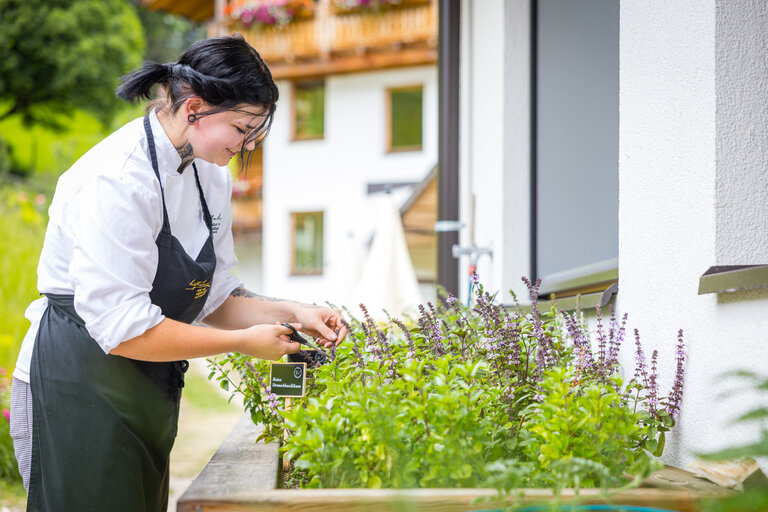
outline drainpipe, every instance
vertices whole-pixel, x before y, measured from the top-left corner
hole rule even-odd
[[[458,243],[459,215],[459,97],[460,12],[461,0],[439,0],[438,17],[439,122],[438,149],[438,222],[435,228],[437,232],[437,283],[453,294],[458,296],[458,261],[452,254],[452,247]]]

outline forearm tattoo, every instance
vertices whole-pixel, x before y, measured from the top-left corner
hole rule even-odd
[[[177,171],[180,175],[186,167],[194,160],[194,153],[193,148],[190,142],[186,141],[182,146],[176,146],[176,150],[181,158],[181,162]]]
[[[250,298],[254,298],[265,301],[270,302],[296,302],[284,299],[265,296],[263,295],[257,294],[242,287],[236,287],[229,295],[233,297]],[[302,307],[309,308],[321,308],[321,306],[300,303],[296,303]]]

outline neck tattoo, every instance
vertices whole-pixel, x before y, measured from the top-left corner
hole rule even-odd
[[[181,162],[177,170],[180,175],[184,170],[194,159],[194,155],[193,148],[190,142],[186,141],[183,145],[179,146],[175,146],[178,153],[181,158]]]

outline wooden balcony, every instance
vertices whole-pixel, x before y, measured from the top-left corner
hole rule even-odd
[[[227,32],[240,32],[262,55],[276,79],[293,79],[437,63],[437,0],[403,0],[400,5],[374,10],[359,10],[351,12],[339,12],[329,0],[319,0],[314,5],[313,13],[305,18],[297,19],[282,27],[256,24],[246,27],[234,21],[227,22]],[[226,12],[233,12],[242,7],[254,4],[254,0],[229,0]]]

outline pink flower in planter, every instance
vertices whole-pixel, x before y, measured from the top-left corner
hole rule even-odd
[[[2,413],[3,413],[4,418],[9,422],[10,422],[10,411],[7,409],[3,409]]]

